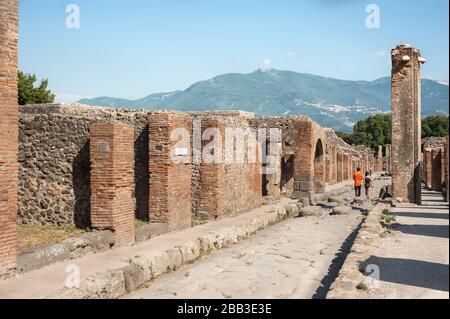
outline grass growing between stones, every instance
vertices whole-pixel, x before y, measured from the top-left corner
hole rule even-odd
[[[137,228],[147,225],[151,223],[148,219],[135,219],[135,228]]]
[[[388,211],[390,210],[384,210],[381,216],[381,221],[385,223],[386,224],[391,224],[391,223],[396,221],[396,215],[393,214]]]
[[[59,243],[67,239],[81,236],[82,235],[89,231],[89,229],[80,229],[73,225],[64,225],[60,226],[54,225],[18,225],[18,245],[19,251],[27,250],[42,245]]]
[[[368,289],[367,285],[365,283],[361,282],[356,286],[356,289],[363,291],[367,291]]]

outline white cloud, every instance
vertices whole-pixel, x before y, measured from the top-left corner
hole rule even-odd
[[[287,57],[290,59],[294,59],[296,57],[296,53],[291,51],[287,53]]]
[[[270,71],[268,70],[272,69],[272,63],[270,59],[266,58],[262,61],[261,70],[264,71]]]
[[[93,98],[92,96],[88,96],[84,95],[70,93],[56,92],[55,93],[55,102],[58,103],[74,103],[81,99],[88,98]]]

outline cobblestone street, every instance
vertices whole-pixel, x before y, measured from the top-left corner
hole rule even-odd
[[[192,265],[181,267],[178,271],[161,277],[152,282],[149,287],[136,291],[125,298],[243,298],[323,298],[326,294],[326,289],[320,288],[323,284],[328,285],[342,260],[341,247],[348,248],[348,243],[344,244],[361,222],[363,216],[359,209],[354,209],[351,215],[343,216],[331,216],[327,214],[322,218],[311,217],[291,219],[264,230],[235,246],[218,251]],[[385,185],[387,181],[376,181],[372,196],[378,194],[380,187]],[[343,198],[352,197],[354,192],[349,192],[342,195]]]

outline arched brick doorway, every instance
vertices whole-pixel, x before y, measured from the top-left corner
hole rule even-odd
[[[324,191],[325,183],[325,157],[324,146],[321,139],[319,139],[316,143],[314,155],[314,159],[313,163],[314,169],[314,189],[316,193],[319,193]]]
[[[318,139],[317,143],[316,143],[314,159],[314,180],[318,182],[324,182],[324,175],[325,165],[324,167],[325,161],[325,157],[323,145],[321,139]]]

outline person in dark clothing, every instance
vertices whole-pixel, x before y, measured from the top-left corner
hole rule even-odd
[[[372,181],[370,177],[370,173],[368,172],[366,172],[364,180],[364,185],[366,197],[369,198],[370,194],[370,189],[372,186]]]

